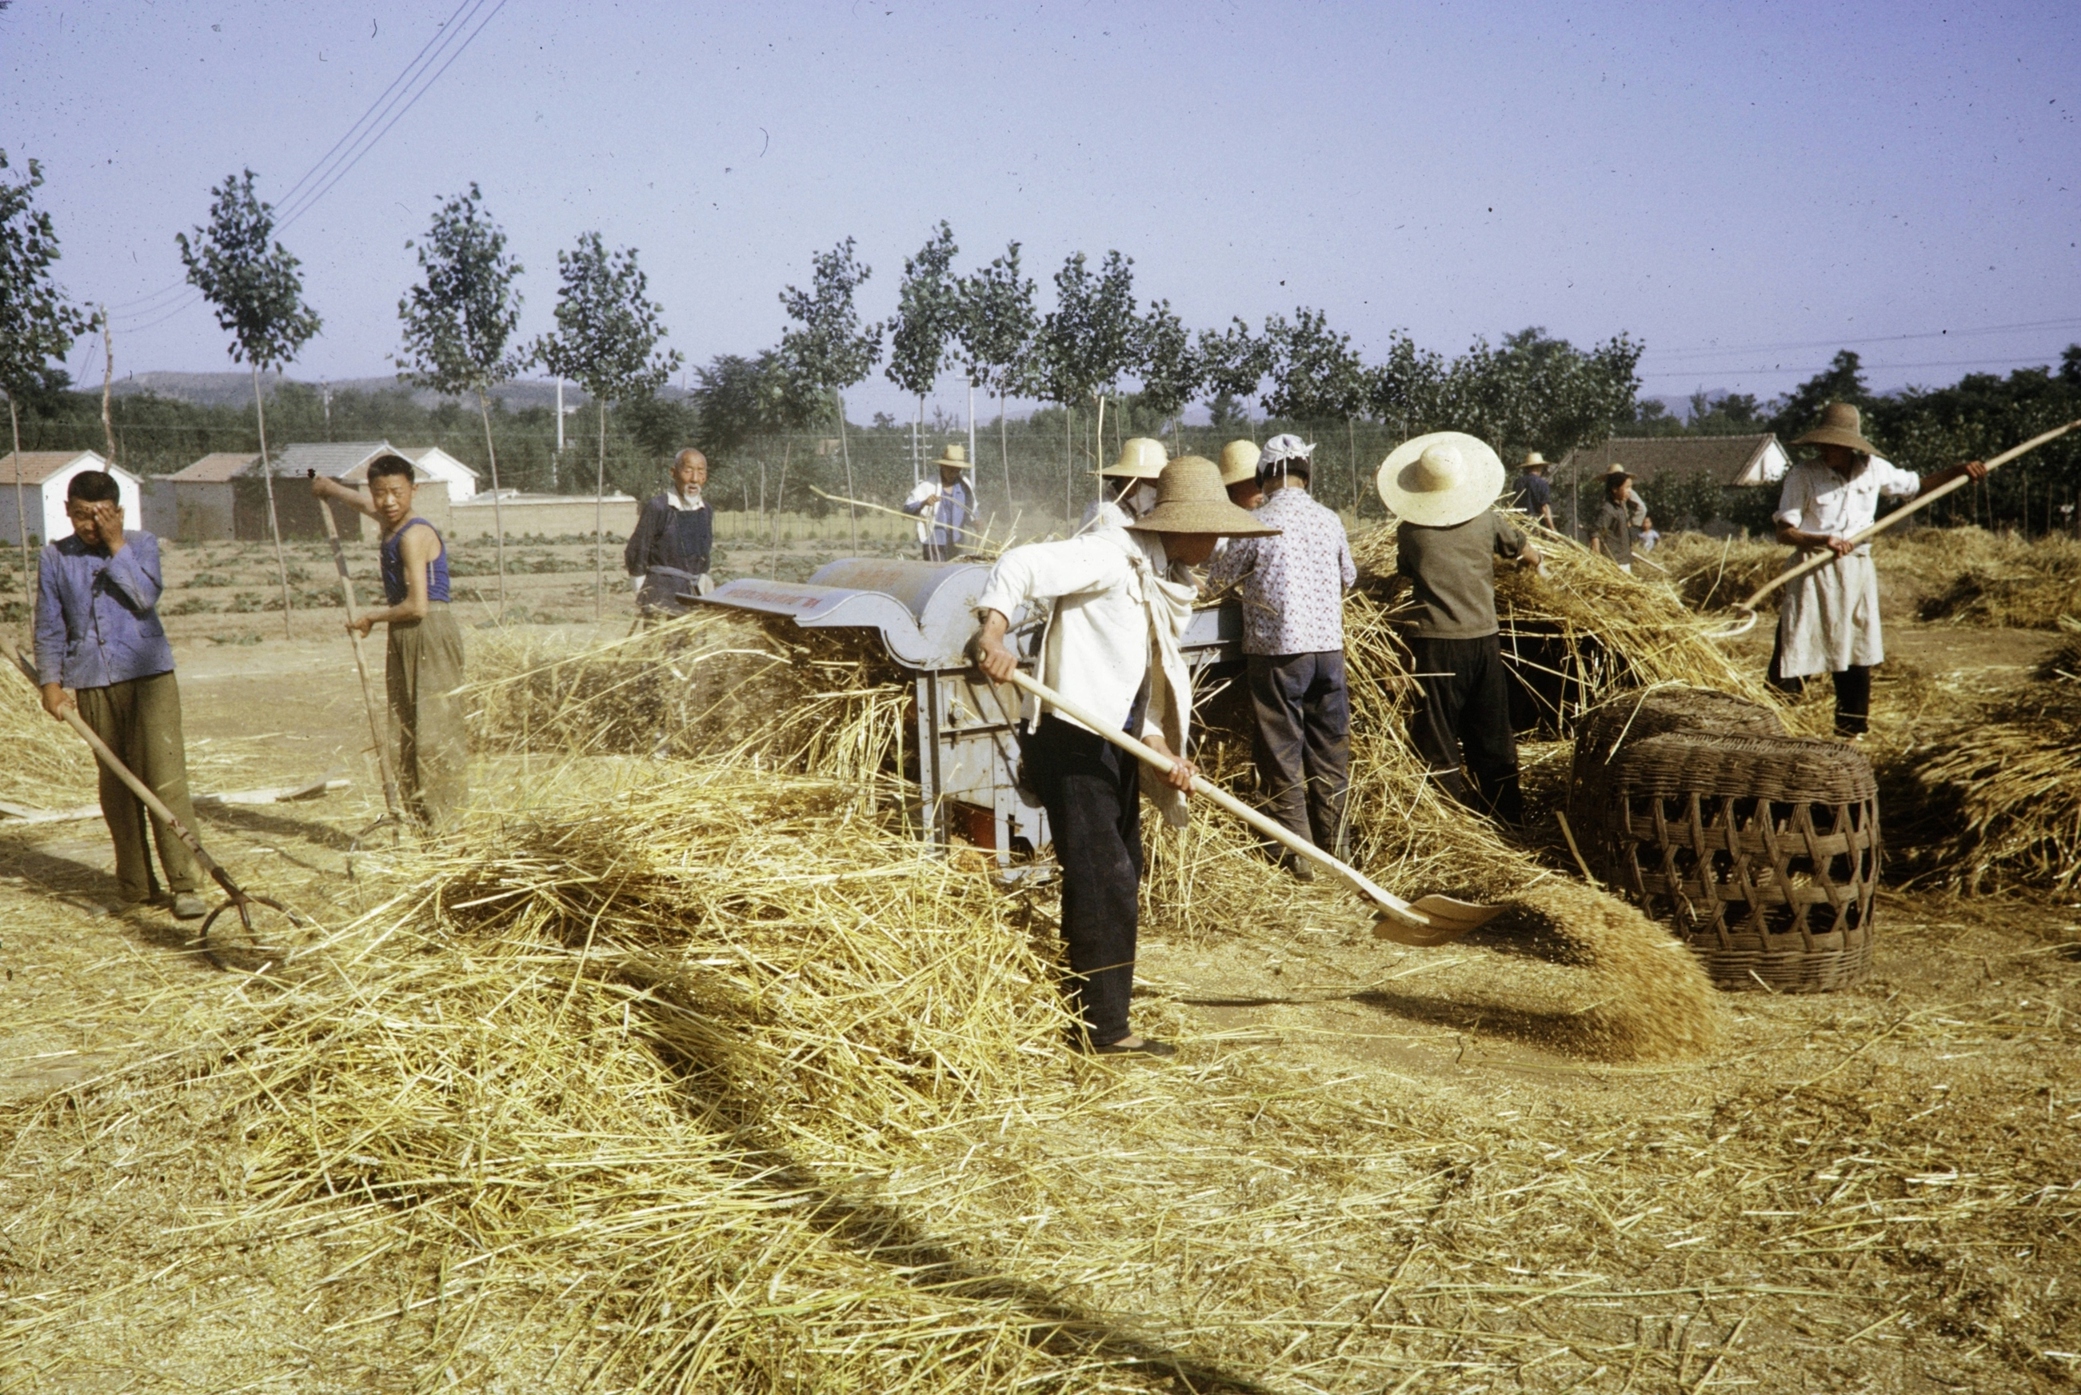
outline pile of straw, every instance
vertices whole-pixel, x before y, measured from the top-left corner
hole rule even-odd
[[[43,711],[37,691],[18,673],[0,674],[0,745],[8,754],[0,764],[0,800],[31,807],[64,807],[93,801],[97,785],[95,757],[72,731]]]
[[[1663,577],[1678,590],[1687,606],[1699,612],[1723,610],[1745,600],[1783,568],[1789,550],[1775,543],[1734,539],[1714,540],[1703,534],[1681,534],[1636,562],[1636,570],[1646,575]]]
[[[2042,678],[2021,694],[1994,704],[1974,718],[1954,724],[1933,740],[1901,751],[1882,766],[1889,821],[1889,841],[1903,845],[1902,875],[1909,881],[1946,884],[1973,895],[2037,886],[2068,895],[2081,885],[2081,718],[2081,682]]]
[[[2061,616],[2081,618],[2081,543],[2065,537],[2049,537],[2029,542],[2005,537],[1996,539],[1978,530],[1941,530],[1945,537],[1919,543],[1917,550],[1929,566],[1919,573],[1936,590],[1922,601],[1919,611],[1922,620],[2019,628],[2056,628]]]

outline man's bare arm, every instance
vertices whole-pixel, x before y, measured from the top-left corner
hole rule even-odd
[[[312,473],[310,477],[312,494],[321,499],[342,503],[371,518],[377,517],[372,501],[366,493],[345,487],[332,479]]]

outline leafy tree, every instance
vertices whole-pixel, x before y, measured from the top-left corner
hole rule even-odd
[[[1387,358],[1367,372],[1368,402],[1374,414],[1394,427],[1403,438],[1448,428],[1439,424],[1456,416],[1451,405],[1448,366],[1440,353],[1419,348],[1407,334],[1399,331],[1391,336]]]
[[[647,278],[638,265],[636,248],[607,252],[599,232],[582,233],[573,249],[557,253],[561,287],[555,312],[556,332],[538,339],[528,353],[557,376],[577,381],[598,405],[599,452],[596,480],[595,619],[604,614],[604,498],[607,405],[654,394],[684,362],[677,350],[660,353],[657,345],[665,335],[661,305],[648,300]]]
[[[1911,388],[1869,401],[1865,431],[1893,459],[1919,472],[1975,458],[1986,458],[2050,428],[2081,417],[2081,383],[2046,366],[2017,369],[2005,377],[1991,373],[1967,374],[1951,386],[1933,389]],[[2071,435],[2049,443],[2018,464],[1998,471],[1969,493],[1967,507],[1975,513],[1984,505],[1989,523],[2011,519],[2027,527],[2047,525],[2058,504],[2045,491],[2071,502],[2081,482],[2081,444]],[[2077,358],[2075,349],[2067,350],[2068,362]]]
[[[500,616],[505,610],[505,557],[497,455],[490,422],[488,390],[516,377],[528,359],[509,345],[518,323],[522,299],[514,284],[524,267],[505,254],[506,235],[482,208],[479,187],[472,181],[467,193],[450,199],[437,211],[425,237],[405,244],[416,252],[425,281],[412,287],[397,307],[404,326],[404,352],[394,359],[406,380],[447,395],[475,394],[484,431],[493,497]]]
[[[855,304],[856,291],[871,275],[871,268],[855,259],[855,239],[848,237],[830,251],[813,256],[812,287],[806,292],[790,284],[780,296],[784,310],[797,324],[783,333],[780,353],[804,382],[813,386],[820,395],[827,396],[835,409],[849,501],[855,497],[842,391],[862,380],[881,359],[881,322],[862,324]],[[853,547],[858,548],[857,507],[848,502]]]
[[[1783,441],[1789,442],[1815,425],[1824,406],[1832,402],[1850,403],[1864,410],[1875,401],[1866,386],[1859,354],[1846,348],[1837,352],[1827,369],[1804,382],[1775,404],[1769,427]]]
[[[35,208],[35,191],[44,182],[39,162],[29,159],[23,181],[0,180],[0,389],[7,393],[14,456],[18,538],[22,555],[22,575],[26,612],[33,615],[34,599],[30,581],[29,524],[20,461],[22,451],[18,403],[25,394],[40,393],[52,381],[51,361],[65,359],[76,336],[85,332],[88,323],[53,280],[49,268],[60,258],[59,244],[48,212]],[[6,152],[0,149],[0,173],[9,168]]]
[[[905,261],[896,317],[889,322],[890,358],[885,374],[891,382],[917,397],[917,416],[912,435],[914,484],[918,474],[917,438],[923,423],[925,399],[937,381],[948,342],[956,334],[961,314],[960,281],[950,271],[958,249],[949,225],[944,219],[917,254]]]
[[[1184,408],[1194,399],[1203,384],[1204,368],[1191,335],[1166,299],[1152,303],[1139,328],[1137,366],[1143,384],[1137,402],[1173,424],[1174,438]]]
[[[303,302],[299,263],[274,236],[273,206],[256,199],[253,172],[248,168],[214,189],[209,226],[195,228],[193,243],[187,234],[175,235],[188,279],[213,305],[219,325],[233,337],[228,351],[234,362],[247,361],[251,370],[264,485],[283,599],[285,634],[290,633],[291,597],[272,484],[272,466],[268,456],[261,374],[289,363],[322,326],[321,318]]]
[[[1713,398],[1700,391],[1690,398],[1687,426],[1691,434],[1710,435],[1758,434],[1765,429],[1761,406],[1755,396],[1746,394],[1723,394]]]
[[[1038,320],[1035,304],[1036,282],[1021,275],[1020,242],[1010,241],[1005,253],[959,282],[961,312],[955,329],[970,380],[996,393],[999,405],[1000,449],[1008,505],[1012,497],[1005,401],[1011,392],[1025,390]]]
[[[1054,277],[1058,305],[1043,319],[1037,342],[1037,357],[1045,394],[1068,409],[1088,397],[1096,408],[1093,460],[1103,458],[1103,404],[1122,374],[1134,366],[1138,323],[1133,297],[1132,259],[1110,250],[1096,273],[1092,273],[1082,252],[1071,255]],[[1074,514],[1074,466],[1065,416],[1066,514]]]
[[[1298,307],[1291,325],[1282,316],[1267,321],[1263,342],[1270,348],[1272,389],[1262,401],[1269,415],[1304,422],[1333,422],[1341,419],[1346,426],[1352,473],[1353,510],[1360,506],[1354,420],[1365,410],[1368,395],[1365,370],[1347,335],[1330,330],[1324,312]]]
[[[1247,409],[1240,405],[1257,396],[1260,385],[1271,369],[1270,347],[1254,337],[1245,321],[1235,317],[1226,331],[1201,330],[1196,349],[1203,389],[1210,394],[1215,425],[1231,429],[1247,425]]]

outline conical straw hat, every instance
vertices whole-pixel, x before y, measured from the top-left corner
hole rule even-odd
[[[1375,481],[1384,503],[1400,519],[1423,526],[1446,527],[1468,522],[1492,505],[1504,488],[1505,470],[1495,451],[1477,437],[1457,432],[1437,432],[1416,437],[1397,447],[1381,465]]]
[[[1823,410],[1819,425],[1796,439],[1792,444],[1838,445],[1869,455],[1879,454],[1878,449],[1861,435],[1861,413],[1854,404],[1830,403]]]
[[[1530,470],[1535,467],[1543,469],[1548,467],[1549,463],[1540,451],[1527,451],[1521,463],[1521,469]]]
[[[1210,534],[1239,537],[1276,535],[1280,530],[1262,523],[1255,514],[1230,502],[1215,462],[1196,456],[1183,456],[1169,463],[1158,481],[1158,501],[1148,514],[1128,526],[1131,530],[1161,533]]]
[[[965,446],[958,444],[947,444],[942,454],[933,464],[937,466],[949,466],[967,470],[971,464],[965,453]]]
[[[1101,477],[1154,480],[1161,476],[1168,459],[1166,450],[1160,442],[1152,438],[1136,437],[1123,442],[1120,454],[1115,463],[1096,472]]]
[[[1222,449],[1219,462],[1220,478],[1224,488],[1254,478],[1262,451],[1255,443],[1247,439],[1238,439],[1227,443]]]

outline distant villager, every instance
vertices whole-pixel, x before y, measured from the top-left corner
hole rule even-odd
[[[714,589],[710,573],[714,517],[702,494],[708,477],[708,460],[699,449],[688,448],[677,453],[667,487],[645,503],[624,549],[624,565],[636,589],[639,613],[648,619],[686,614],[696,598]]]
[[[936,462],[937,480],[919,481],[902,506],[902,512],[914,516],[923,559],[929,562],[948,562],[967,546],[970,525],[975,515],[976,503],[973,487],[966,477],[969,466],[964,445],[948,444]]]

